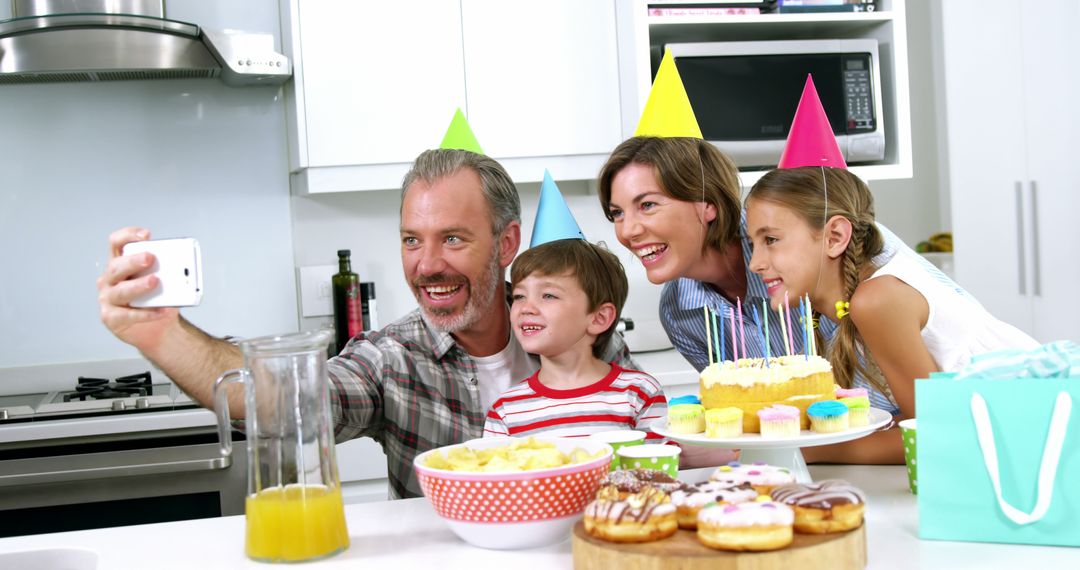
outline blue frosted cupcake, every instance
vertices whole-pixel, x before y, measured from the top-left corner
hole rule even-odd
[[[696,404],[700,405],[702,403],[699,397],[695,395],[686,395],[677,397],[668,400],[668,407],[672,406],[686,404]]]
[[[843,431],[849,429],[849,409],[845,404],[835,400],[827,400],[811,404],[807,410],[811,425],[811,430],[818,433],[831,433]]]

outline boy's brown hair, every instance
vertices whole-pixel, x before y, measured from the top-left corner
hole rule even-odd
[[[527,249],[516,258],[511,268],[511,287],[515,286],[530,275],[557,276],[572,275],[586,295],[591,313],[604,303],[612,302],[616,311],[611,326],[597,337],[592,346],[593,355],[599,358],[608,341],[612,336],[628,294],[628,281],[622,265],[617,256],[605,249],[581,239],[566,239],[546,243]]]

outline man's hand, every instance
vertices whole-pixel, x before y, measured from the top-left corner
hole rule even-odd
[[[158,284],[158,278],[153,275],[137,278],[132,277],[154,263],[154,256],[148,252],[127,256],[122,255],[122,248],[128,243],[150,239],[150,231],[137,227],[127,227],[114,232],[109,236],[110,258],[103,274],[97,279],[98,297],[101,320],[110,331],[121,340],[134,346],[145,354],[152,354],[161,343],[166,331],[179,325],[179,311],[175,308],[131,308],[130,302],[155,288]]]

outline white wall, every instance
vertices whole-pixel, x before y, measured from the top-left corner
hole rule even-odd
[[[187,80],[0,86],[0,338],[0,368],[137,356],[135,351],[114,338],[99,321],[94,283],[108,256],[107,235],[124,225],[145,225],[158,237],[194,236],[204,248],[205,292],[202,307],[184,311],[195,323],[216,334],[246,336],[286,332],[297,329],[283,102],[278,88],[232,89],[215,80]],[[220,3],[210,0],[171,1],[169,16],[211,27],[227,27],[278,33],[277,3],[249,0]]]
[[[938,127],[943,118],[943,104],[936,79],[938,66],[933,49],[940,46],[940,33],[934,21],[931,0],[907,0],[908,47],[914,178],[907,180],[871,181],[869,185],[874,195],[877,219],[893,231],[911,246],[935,233],[949,230],[948,198],[941,171],[944,159],[939,156]]]

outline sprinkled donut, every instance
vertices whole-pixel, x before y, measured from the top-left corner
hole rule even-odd
[[[686,489],[675,490],[671,494],[671,501],[676,507],[678,517],[679,527],[688,530],[693,530],[697,528],[697,517],[699,512],[706,504],[713,503],[725,504],[746,502],[755,500],[758,495],[757,491],[748,483],[716,482],[709,481],[693,485]]]
[[[760,462],[756,462],[752,464],[743,464],[736,461],[719,467],[710,476],[710,481],[739,483],[748,482],[761,494],[768,494],[774,487],[794,483],[795,479],[793,474],[788,469],[770,465]]]
[[[792,527],[794,516],[792,509],[783,504],[766,500],[727,505],[711,504],[702,509],[699,514],[697,532],[699,540],[708,547],[717,549],[739,551],[762,551],[779,549],[791,544],[793,537]]]

